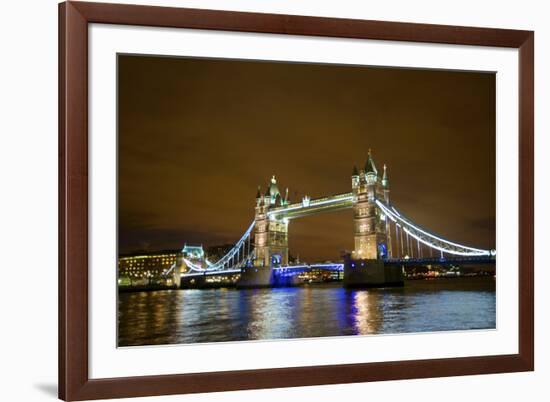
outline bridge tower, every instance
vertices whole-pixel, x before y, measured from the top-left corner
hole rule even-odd
[[[244,268],[241,272],[241,276],[237,284],[237,288],[246,288],[269,287],[274,286],[276,281],[273,272],[273,268],[279,266],[288,265],[288,220],[268,216],[269,211],[273,208],[284,206],[288,204],[288,189],[284,199],[280,194],[275,176],[273,176],[264,194],[263,195],[259,186],[256,197],[255,214],[254,239],[254,255],[253,266]]]
[[[259,267],[271,267],[275,266],[288,265],[288,221],[285,219],[269,218],[268,213],[271,208],[285,206],[288,202],[288,191],[284,198],[281,196],[275,176],[273,176],[263,197],[259,188],[256,199],[255,216],[255,255],[254,266]]]
[[[354,245],[353,258],[368,259],[383,259],[388,257],[388,234],[384,215],[381,214],[375,203],[376,199],[380,199],[389,200],[389,187],[383,185],[387,182],[387,176],[385,168],[384,171],[385,179],[379,177],[378,172],[369,149],[368,158],[364,169],[359,172],[355,167],[352,176],[352,191],[354,203]]]
[[[385,165],[383,175],[380,177],[369,149],[367,161],[363,170],[358,171],[355,166],[352,175],[352,188],[354,219],[354,249],[351,255],[347,256],[344,262],[344,286],[349,287],[370,287],[403,286],[403,275],[399,267],[389,266],[384,265],[384,260],[391,255],[391,240],[388,220],[376,205],[376,200],[384,200],[385,204],[389,202],[389,182]]]

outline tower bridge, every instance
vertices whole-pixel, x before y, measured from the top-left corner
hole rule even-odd
[[[363,169],[352,168],[350,192],[312,199],[305,195],[300,201],[290,202],[287,188],[284,195],[279,190],[275,176],[271,179],[264,193],[259,186],[254,209],[254,219],[231,250],[217,261],[212,262],[205,258],[200,264],[184,252],[180,262],[174,265],[172,269],[183,270],[182,277],[190,277],[235,274],[240,274],[239,286],[246,287],[271,286],[283,272],[287,276],[309,269],[315,265],[289,266],[288,236],[290,223],[294,219],[326,212],[353,209],[354,232],[354,247],[352,252],[344,257],[344,264],[328,264],[333,269],[344,270],[344,285],[350,287],[389,286],[401,286],[403,282],[403,269],[406,265],[495,263],[496,251],[472,247],[447,240],[416,224],[401,213],[390,201],[390,184],[386,164],[380,174],[369,149],[367,161]]]

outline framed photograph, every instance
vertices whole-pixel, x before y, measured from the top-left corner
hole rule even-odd
[[[533,225],[534,33],[527,31],[65,1],[59,7],[59,397],[65,401],[526,371],[534,369]]]

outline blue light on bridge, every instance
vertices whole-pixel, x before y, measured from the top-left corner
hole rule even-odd
[[[272,257],[272,266],[274,267],[278,267],[281,265],[282,259],[281,255],[279,254],[273,254]]]
[[[387,248],[386,244],[382,243],[381,242],[378,246],[378,253],[380,258],[386,258],[387,256]]]

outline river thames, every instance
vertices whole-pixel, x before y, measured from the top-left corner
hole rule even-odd
[[[495,280],[492,276],[471,278],[442,279],[407,281],[403,288],[370,289],[366,290],[345,290],[341,283],[321,284],[285,288],[240,290],[232,289],[194,289],[119,293],[118,310],[119,331],[118,336],[119,346],[154,345],[318,337],[331,336],[407,333],[479,329],[494,329],[496,325],[496,307]]]

